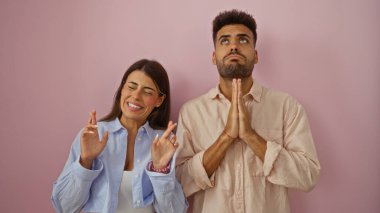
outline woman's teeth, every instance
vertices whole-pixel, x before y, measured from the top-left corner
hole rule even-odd
[[[128,106],[133,108],[136,109],[141,109],[142,107],[135,105],[131,103],[128,103]]]

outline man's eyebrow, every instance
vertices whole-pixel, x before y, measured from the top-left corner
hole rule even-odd
[[[248,34],[242,33],[243,34],[239,34],[236,36],[241,37],[246,37],[250,38]]]
[[[232,36],[230,35],[223,35],[219,37],[218,40],[221,40],[223,38],[227,38]]]
[[[237,34],[237,37],[245,37],[250,38],[248,34],[244,33],[240,33],[242,34]],[[224,38],[228,38],[232,36],[228,34],[224,35],[222,35],[217,39],[220,40]]]

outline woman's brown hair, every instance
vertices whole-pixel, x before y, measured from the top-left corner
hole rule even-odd
[[[143,59],[138,61],[133,64],[127,69],[117,90],[114,97],[114,100],[111,112],[101,119],[100,121],[110,121],[121,117],[122,113],[120,106],[121,92],[128,77],[131,73],[138,70],[143,72],[152,79],[158,88],[159,96],[166,96],[162,104],[158,107],[153,109],[153,110],[147,119],[151,127],[155,129],[165,129],[168,123],[170,115],[170,88],[168,76],[166,71],[161,64],[153,60]]]

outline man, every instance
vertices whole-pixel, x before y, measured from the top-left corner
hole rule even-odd
[[[253,78],[252,73],[254,66],[258,61],[256,46],[257,35],[256,30],[256,23],[252,16],[244,12],[235,10],[221,12],[213,21],[213,37],[215,50],[212,57],[213,64],[217,66],[220,77],[219,85],[203,95],[186,103],[181,109],[178,123],[177,138],[180,145],[177,161],[177,175],[183,187],[185,195],[193,198],[193,213],[209,213],[213,212],[224,213],[254,212],[261,213],[285,213],[290,212],[287,192],[288,188],[295,188],[305,191],[310,191],[316,184],[320,171],[320,167],[306,115],[301,105],[294,99],[286,94],[274,91],[262,86]]]

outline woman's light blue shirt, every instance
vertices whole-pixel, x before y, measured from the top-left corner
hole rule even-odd
[[[85,212],[100,212],[109,213],[116,212],[118,200],[118,195],[124,167],[127,150],[127,140],[128,132],[121,124],[118,118],[109,122],[98,122],[99,137],[101,138],[105,131],[109,131],[109,136],[107,144],[103,151],[93,163],[92,171],[81,166],[79,162],[80,152],[80,132],[76,137],[72,145],[68,159],[60,176],[53,186],[52,201],[54,209],[58,212],[80,212],[81,210]],[[157,134],[162,135],[164,131],[152,129],[147,121],[143,126],[139,128],[134,147],[134,165],[132,185],[133,201],[133,207],[138,208],[153,204],[154,208],[157,213],[175,213],[186,212],[188,206],[181,187],[175,176],[175,157],[172,158],[170,173],[166,174],[151,172],[146,169],[147,164],[151,161],[151,144]]]

